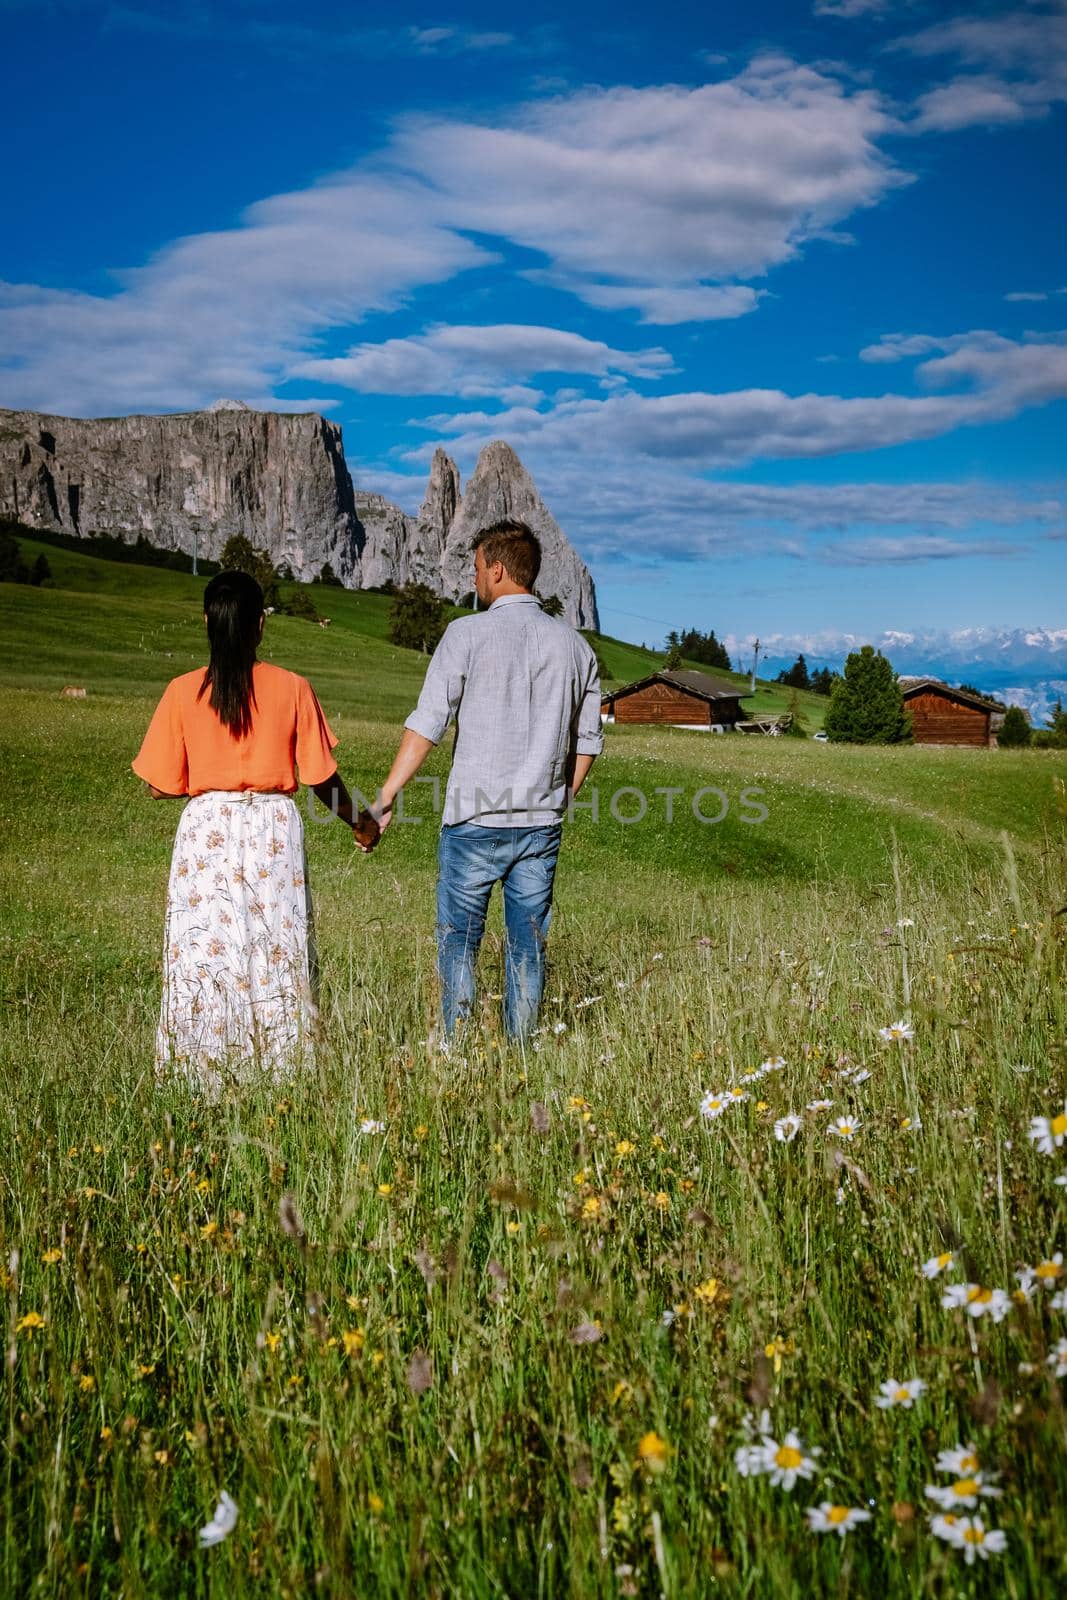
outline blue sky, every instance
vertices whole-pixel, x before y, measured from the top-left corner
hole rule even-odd
[[[5,40],[20,72],[7,87],[7,224],[0,264],[0,404],[82,415],[193,409],[224,395],[261,407],[321,410],[342,424],[353,477],[416,509],[434,445],[444,444],[466,476],[489,438],[508,438],[596,577],[604,631],[651,641],[677,625],[830,650],[834,637],[891,630],[1063,629],[1067,580],[1067,267],[1062,182],[1067,64],[1067,3],[953,4],[920,0],[821,0],[665,9],[587,3],[519,12],[470,2],[421,11],[321,4],[311,11],[266,0],[128,0],[0,0]]]

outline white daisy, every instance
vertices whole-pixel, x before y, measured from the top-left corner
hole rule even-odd
[[[914,1029],[910,1023],[903,1019],[895,1023],[879,1029],[879,1036],[886,1042],[903,1042],[912,1040],[914,1036]]]
[[[973,1283],[951,1285],[942,1296],[941,1305],[947,1309],[963,1309],[974,1319],[988,1315],[998,1324],[1012,1308],[1011,1298],[1006,1291],[998,1288],[989,1289]]]
[[[935,1465],[937,1471],[959,1478],[974,1474],[980,1470],[980,1460],[975,1445],[968,1444],[942,1450],[938,1454]]]
[[[824,1112],[832,1108],[833,1103],[833,1099],[818,1099],[808,1103],[806,1109],[811,1112],[816,1113]]]
[[[364,1135],[375,1135],[385,1132],[385,1121],[367,1118],[361,1121],[360,1126],[360,1133]]]
[[[752,1069],[742,1074],[738,1080],[741,1085],[750,1085],[760,1081],[762,1075],[757,1069]]]
[[[870,1520],[871,1515],[868,1510],[837,1505],[825,1500],[819,1506],[806,1508],[805,1513],[810,1531],[821,1533],[835,1533],[842,1537],[859,1523]]]
[[[1040,1153],[1050,1155],[1058,1148],[1062,1147],[1067,1136],[1067,1102],[1065,1102],[1063,1111],[1051,1118],[1036,1116],[1030,1119],[1029,1137]]]
[[[898,920],[896,925],[898,929],[903,929],[913,927],[915,926],[914,920],[909,917],[903,917]]]
[[[728,1096],[722,1091],[709,1091],[705,1092],[700,1104],[700,1114],[707,1120],[714,1120],[723,1115],[729,1104]]]
[[[922,1273],[928,1279],[932,1279],[938,1276],[944,1271],[950,1269],[954,1266],[954,1256],[952,1252],[945,1252],[940,1255],[930,1259],[922,1265]]]
[[[1003,1491],[985,1480],[981,1472],[976,1471],[969,1476],[959,1479],[948,1485],[926,1485],[925,1496],[935,1501],[944,1511],[954,1511],[963,1508],[978,1507],[980,1497],[998,1497]]]
[[[1053,1181],[1056,1186],[1067,1187],[1067,1172],[1056,1177]]]
[[[775,1121],[774,1126],[775,1139],[781,1142],[791,1142],[796,1136],[802,1126],[801,1116],[791,1113]]]
[[[917,1116],[911,1116],[905,1115],[899,1119],[898,1127],[903,1131],[910,1132],[916,1132],[921,1131],[922,1127],[921,1119]]]
[[[761,1431],[761,1443],[742,1446],[735,1451],[735,1466],[742,1476],[768,1475],[772,1483],[790,1492],[799,1478],[811,1479],[815,1474],[816,1466],[814,1459],[821,1452],[815,1448],[806,1453],[797,1433],[791,1430],[780,1445],[767,1431]]]
[[[1053,1370],[1053,1374],[1056,1378],[1067,1376],[1067,1338],[1060,1338],[1047,1358],[1047,1363]]]
[[[894,1379],[885,1380],[881,1385],[879,1392],[875,1397],[875,1404],[878,1408],[886,1410],[898,1408],[910,1409],[913,1404],[926,1390],[927,1386],[925,1382],[917,1377],[900,1382]]]
[[[1067,1311],[1067,1289],[1057,1291],[1052,1295],[1048,1303],[1052,1309],[1061,1312]]]
[[[747,1101],[749,1097],[748,1093],[743,1089],[738,1086],[733,1086],[726,1091],[726,1097],[729,1103],[739,1103]]]
[[[758,1069],[761,1075],[767,1075],[773,1072],[784,1070],[786,1066],[786,1060],[780,1056],[773,1056],[767,1058],[763,1061]]]
[[[1053,1288],[1057,1282],[1063,1275],[1063,1257],[1062,1252],[1058,1252],[1049,1259],[1043,1260],[1033,1269],[1035,1279],[1041,1282],[1044,1287]]]
[[[1033,1296],[1036,1279],[1035,1270],[1029,1266],[1025,1266],[1014,1274],[1019,1287],[1014,1293],[1014,1298],[1018,1301],[1030,1301]]]
[[[863,1125],[854,1118],[843,1116],[836,1119],[827,1126],[827,1131],[845,1140],[851,1140]]]
[[[792,1490],[798,1478],[811,1479],[817,1470],[814,1458],[821,1452],[814,1448],[806,1454],[797,1432],[790,1430],[781,1445],[768,1436],[764,1436],[763,1444],[767,1462],[767,1469],[773,1486],[779,1486],[788,1492]]]
[[[956,1537],[951,1541],[955,1547],[962,1551],[967,1565],[973,1565],[977,1557],[987,1560],[991,1554],[1001,1553],[1006,1549],[1007,1537],[1003,1530],[986,1528],[980,1517],[961,1517],[956,1525]]]
[[[932,1517],[930,1523],[930,1531],[937,1538],[951,1544],[956,1545],[959,1539],[958,1530],[962,1518],[952,1513],[938,1514]]]

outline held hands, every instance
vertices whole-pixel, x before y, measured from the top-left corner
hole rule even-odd
[[[361,809],[352,825],[352,830],[354,841],[363,853],[370,853],[375,847],[380,839],[382,828],[374,814],[369,810]]]
[[[393,801],[381,803],[375,810],[361,809],[352,825],[353,838],[362,853],[371,853],[376,847],[393,817]]]

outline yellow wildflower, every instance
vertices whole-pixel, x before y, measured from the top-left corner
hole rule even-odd
[[[16,1323],[16,1333],[25,1333],[28,1337],[32,1338],[35,1332],[45,1326],[45,1320],[37,1311],[29,1311]]]
[[[637,1449],[637,1461],[649,1471],[655,1474],[662,1473],[666,1468],[672,1451],[671,1446],[654,1431],[648,1431],[640,1440]]]
[[[351,1357],[360,1354],[364,1347],[365,1341],[365,1335],[363,1329],[357,1328],[344,1331],[342,1338],[345,1354]]]
[[[63,1259],[64,1252],[61,1248],[55,1247],[43,1252],[41,1259],[44,1264],[48,1265],[52,1265],[56,1264]]]

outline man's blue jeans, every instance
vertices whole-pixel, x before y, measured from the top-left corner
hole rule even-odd
[[[438,972],[441,980],[443,1024],[447,1035],[470,1016],[475,996],[474,967],[483,935],[489,899],[495,882],[502,882],[505,920],[505,976],[504,1029],[510,1037],[522,1037],[535,1025],[544,985],[546,940],[550,923],[553,885],[562,831],[561,825],[526,827],[483,826],[468,822],[443,827],[440,838],[437,901]]]

